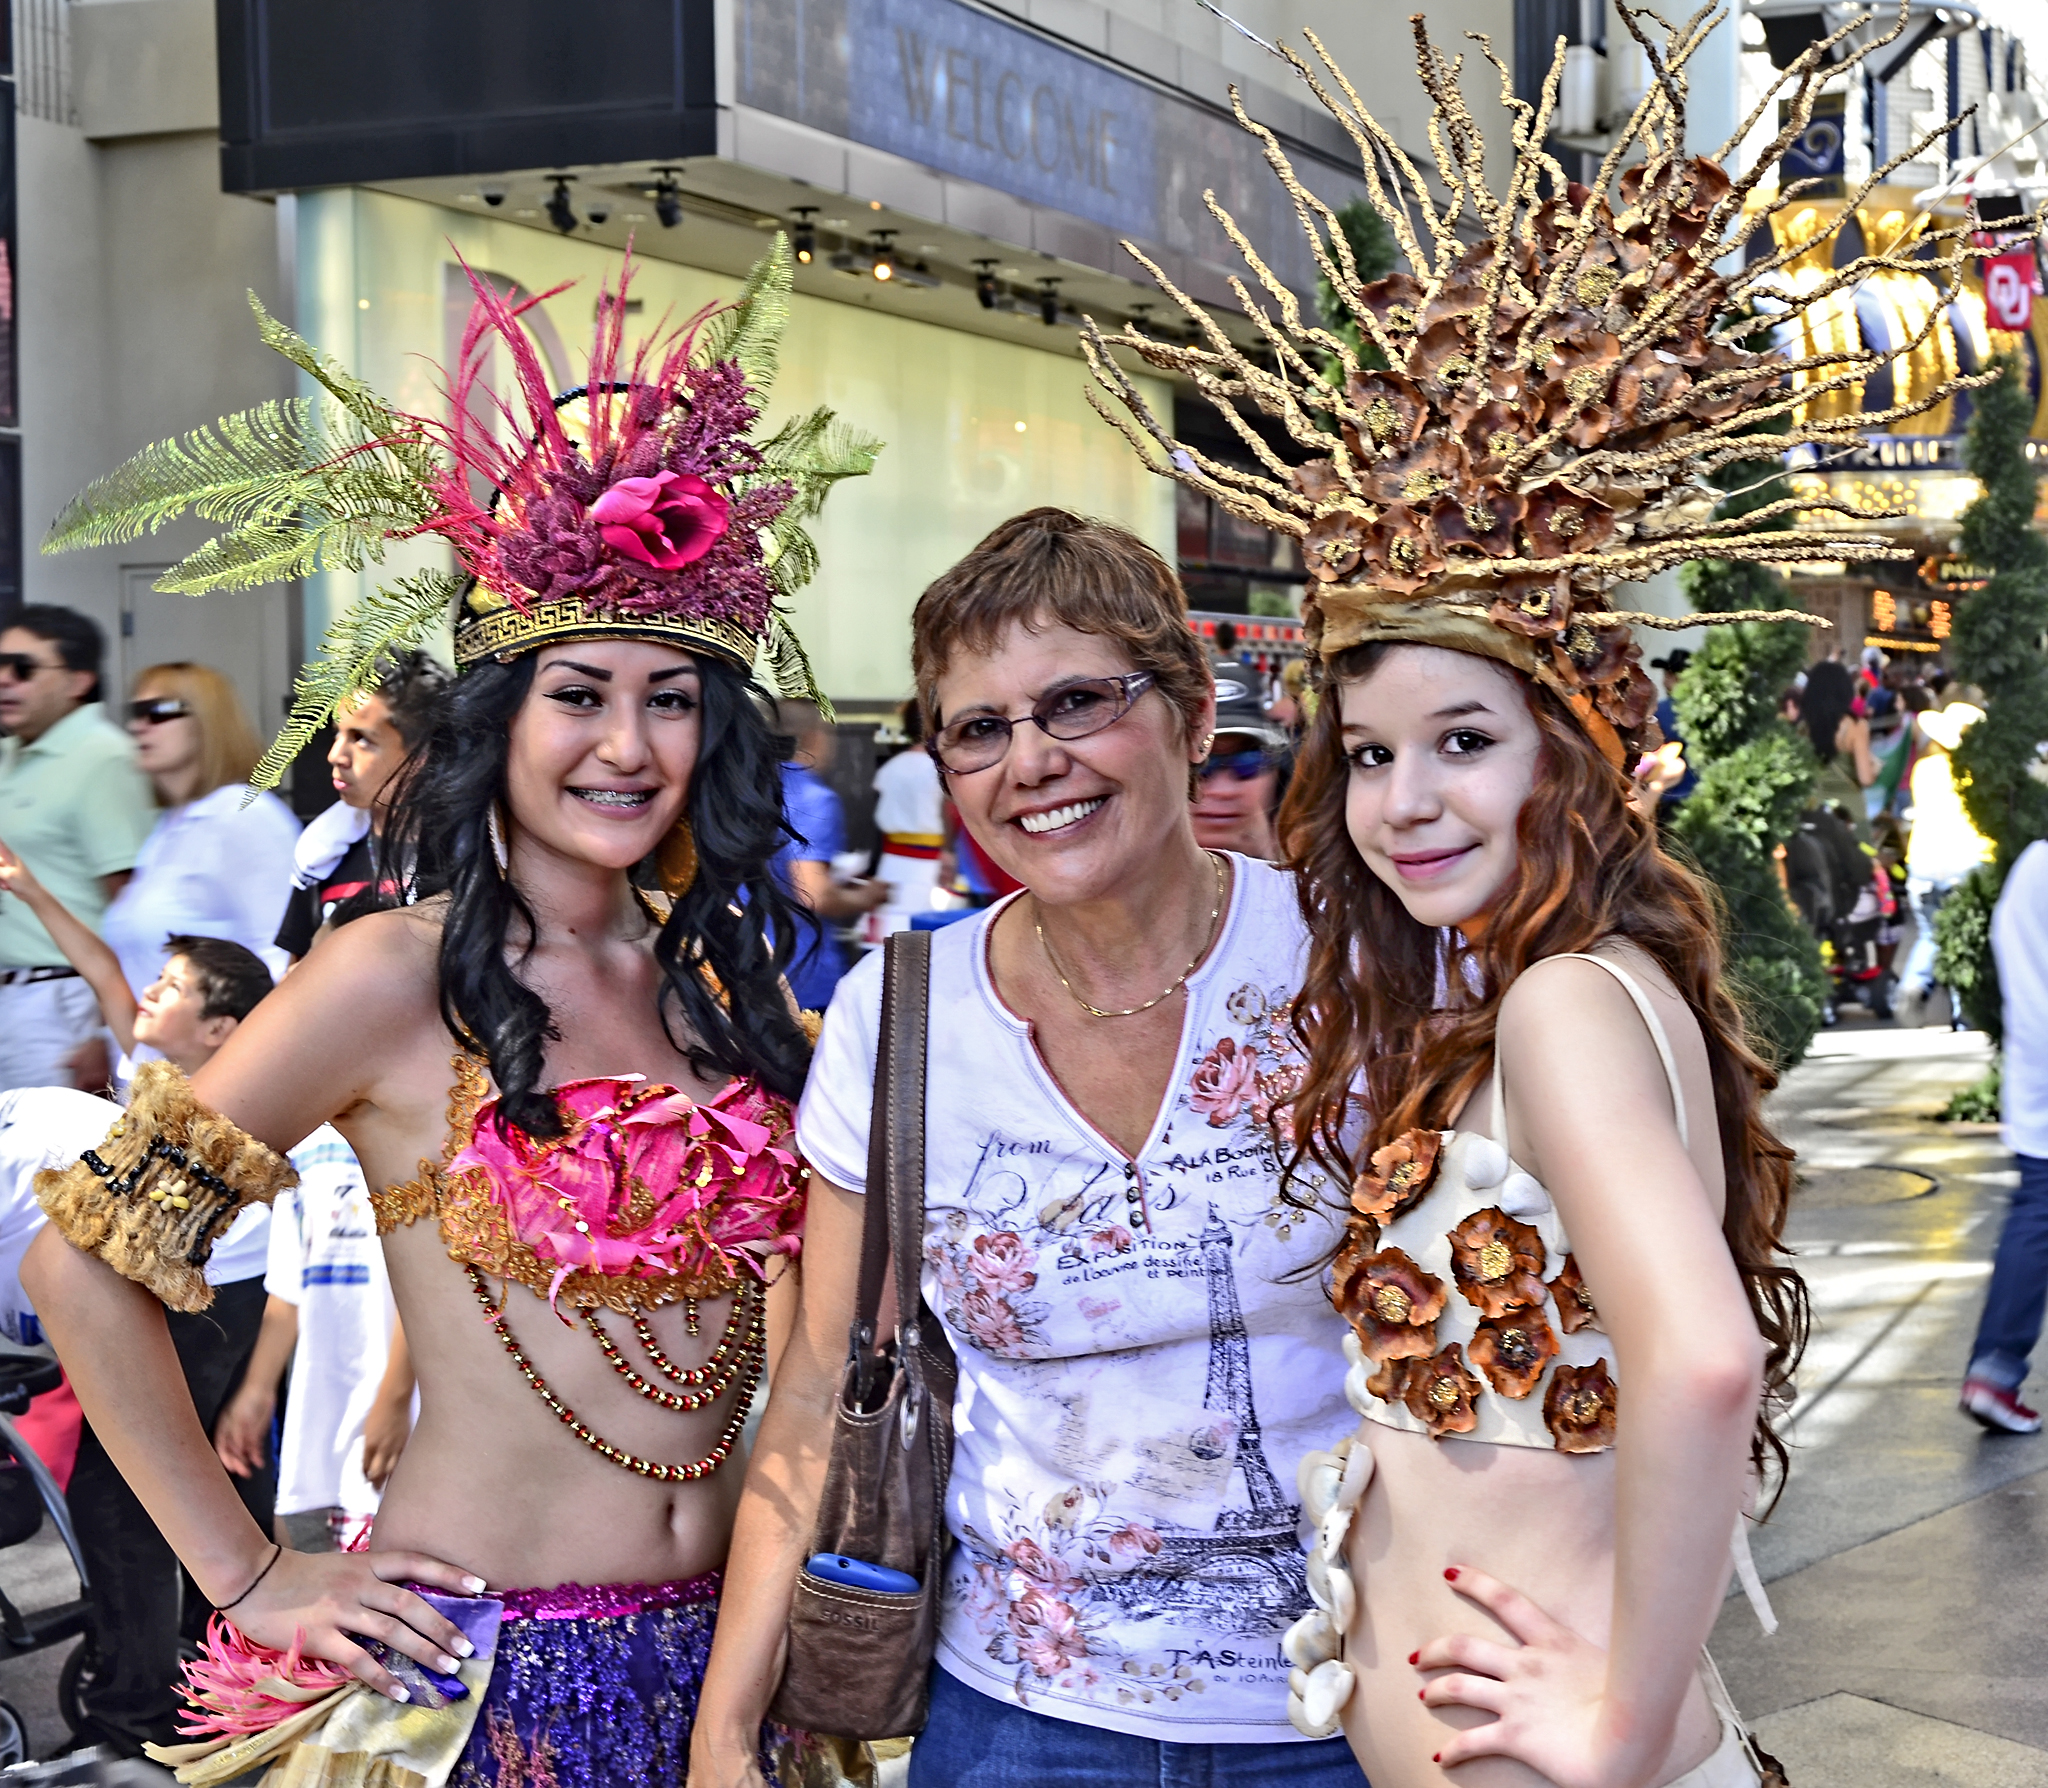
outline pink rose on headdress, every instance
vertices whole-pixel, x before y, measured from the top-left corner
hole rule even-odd
[[[676,570],[702,557],[727,530],[731,505],[702,478],[692,474],[665,471],[650,477],[629,477],[614,483],[588,511],[603,541],[624,558],[662,570]]]

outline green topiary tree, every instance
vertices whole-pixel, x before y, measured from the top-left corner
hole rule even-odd
[[[1335,213],[1343,230],[1361,280],[1369,284],[1393,271],[1398,253],[1391,229],[1366,200],[1355,197]],[[1387,362],[1376,345],[1365,339],[1349,307],[1338,295],[1326,274],[1317,274],[1317,308],[1325,328],[1342,338],[1365,367],[1384,368]],[[1339,382],[1339,362],[1332,355],[1323,369],[1333,383]]]
[[[2048,628],[2048,543],[2033,526],[2039,476],[2025,450],[2034,410],[2016,359],[2007,357],[1996,382],[1977,392],[1965,448],[1965,465],[1983,484],[1983,493],[1962,515],[1959,545],[1966,559],[1992,573],[1984,587],[1957,607],[1948,654],[1956,676],[1984,692],[1986,718],[1964,734],[1953,755],[1961,793],[1972,821],[1995,848],[1994,860],[1971,873],[1943,905],[1936,924],[1937,976],[1951,987],[1968,1021],[1999,1039],[2002,1031],[1999,988],[1990,943],[1990,915],[2011,864],[2029,844],[2048,835],[2048,786],[2034,774],[2042,743],[2048,740],[2048,658],[2042,647]]]
[[[1778,718],[1778,697],[1807,661],[1809,630],[1782,622],[1712,628],[1675,686],[1674,703],[1689,762],[1700,774],[1694,791],[1678,810],[1671,829],[1721,896],[1726,918],[1725,942],[1730,986],[1747,1013],[1753,1044],[1781,1071],[1799,1061],[1820,1025],[1829,988],[1819,946],[1787,899],[1775,857],[1810,802],[1817,766],[1805,739]],[[1763,566],[1702,559],[1681,569],[1681,588],[1701,611],[1792,608],[1792,596],[1783,579]],[[1746,514],[1785,494],[1778,461],[1746,461],[1724,469],[1722,515]]]

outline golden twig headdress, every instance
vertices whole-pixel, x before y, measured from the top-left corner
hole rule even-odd
[[[1186,376],[1234,428],[1259,470],[1243,469],[1172,438],[1088,321],[1082,344],[1095,378],[1129,413],[1087,396],[1154,470],[1207,495],[1233,514],[1298,538],[1311,579],[1303,612],[1309,645],[1324,657],[1371,639],[1439,644],[1496,657],[1559,691],[1612,760],[1654,738],[1654,694],[1629,630],[1813,616],[1768,610],[1672,618],[1612,608],[1610,590],[1695,557],[1774,563],[1908,556],[1865,533],[1765,526],[1795,510],[1873,518],[1879,513],[1831,500],[1790,498],[1717,521],[1708,473],[1800,443],[1839,445],[1927,409],[1993,374],[1956,378],[1889,409],[1830,416],[1815,400],[1863,383],[1890,354],[1859,347],[1795,358],[1742,345],[1770,322],[1787,324],[1878,269],[1911,271],[1945,288],[1902,355],[1918,346],[1956,295],[1971,252],[1967,226],[1934,229],[1793,289],[1779,271],[1824,237],[1757,258],[1731,276],[1715,268],[1811,183],[1764,190],[1781,157],[1806,129],[1822,82],[1843,74],[1902,28],[1827,60],[1866,20],[1859,18],[1792,61],[1714,158],[1684,157],[1686,67],[1719,17],[1705,6],[1675,30],[1643,7],[1617,7],[1656,77],[1586,187],[1544,150],[1559,86],[1563,43],[1536,103],[1519,98],[1485,35],[1471,36],[1500,77],[1515,152],[1499,193],[1487,184],[1483,137],[1458,87],[1464,57],[1447,58],[1412,17],[1438,196],[1311,31],[1303,33],[1319,67],[1287,46],[1277,48],[1356,144],[1368,193],[1409,267],[1366,284],[1335,212],[1303,187],[1274,133],[1231,104],[1287,191],[1323,275],[1387,370],[1370,367],[1342,333],[1316,325],[1211,192],[1203,196],[1262,289],[1231,285],[1269,352],[1248,353],[1134,245],[1124,244],[1196,325],[1193,343],[1162,341],[1130,325],[1113,340],[1154,366]],[[1785,120],[1748,172],[1732,178],[1721,165],[1782,93]],[[1289,465],[1240,406],[1276,419],[1307,462]],[[1870,176],[1842,212],[1949,129],[1942,124]]]

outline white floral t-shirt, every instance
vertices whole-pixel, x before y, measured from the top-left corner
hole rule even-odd
[[[1303,1067],[1283,1014],[1304,970],[1306,940],[1290,879],[1267,865],[1234,857],[1234,890],[1218,948],[1189,982],[1181,1064],[1153,1132],[1133,1162],[1087,1123],[1052,1078],[1025,1023],[1001,1004],[986,966],[988,915],[941,929],[932,942],[924,1292],[958,1352],[957,1449],[947,1502],[954,1537],[938,1661],[965,1684],[1033,1710],[1156,1739],[1185,1742],[1290,1742],[1281,1633],[1307,1606],[1293,1469],[1301,1455],[1352,1432],[1340,1335],[1317,1268],[1338,1235],[1333,1220],[1283,1199],[1272,1107]],[[843,980],[828,1014],[797,1123],[800,1148],[822,1176],[863,1191],[883,961],[876,951]]]

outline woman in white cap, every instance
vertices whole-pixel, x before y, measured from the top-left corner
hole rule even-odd
[[[1955,780],[1951,753],[1966,730],[1984,717],[1984,709],[1958,698],[1941,709],[1919,714],[1914,723],[1922,741],[1922,751],[1910,775],[1910,828],[1906,859],[1908,895],[1915,921],[1914,941],[1899,975],[1897,1002],[1909,1002],[1907,1023],[1917,1022],[1918,1008],[1935,987],[1935,914],[1969,871],[1992,857],[1992,847],[1972,823]]]

